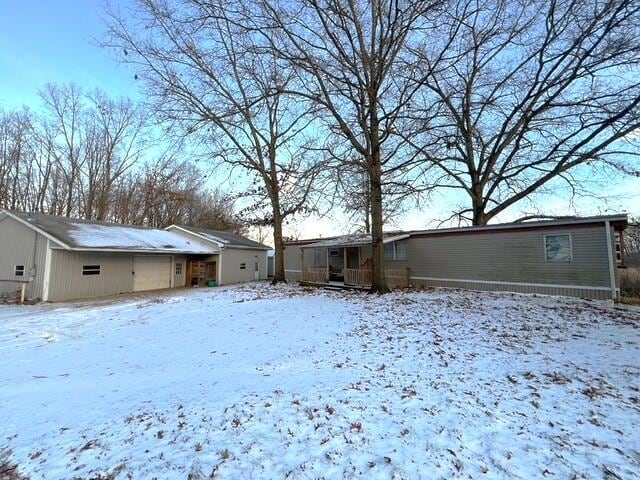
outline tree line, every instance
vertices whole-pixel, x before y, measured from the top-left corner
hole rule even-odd
[[[0,110],[0,208],[130,224],[163,227],[175,223],[240,231],[241,225],[235,214],[233,200],[217,191],[207,190],[201,173],[191,162],[163,153],[154,154],[155,143],[143,109],[128,99],[112,99],[99,90],[88,94],[73,84],[63,86],[50,84],[41,91],[43,110],[36,113],[27,109]]]
[[[213,161],[226,164],[246,174],[261,222],[273,226],[276,255],[275,282],[284,280],[282,226],[288,217],[341,202],[351,214],[359,211],[372,235],[374,291],[387,292],[384,274],[383,228],[387,214],[407,202],[421,201],[437,190],[459,192],[466,202],[451,206],[453,216],[481,226],[516,204],[561,189],[576,195],[592,194],[590,180],[608,181],[620,174],[638,175],[638,129],[640,125],[640,3],[632,0],[529,0],[186,0],[137,0],[131,11],[107,7],[105,45],[114,49],[143,83],[148,106],[182,138],[198,145]]]

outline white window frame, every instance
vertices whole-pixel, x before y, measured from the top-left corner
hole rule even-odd
[[[240,263],[240,269],[242,270],[246,270],[246,262],[242,262],[244,263]]]
[[[175,265],[175,275],[178,276],[182,276],[184,271],[184,267],[182,262],[176,262]],[[178,269],[180,270],[178,273]]]
[[[550,233],[543,235],[543,247],[545,262],[558,263],[569,263],[573,262],[573,246],[572,235],[569,233]],[[559,236],[564,236],[569,237],[569,250],[570,258],[567,260],[552,259],[548,258],[547,253],[547,237],[556,237]]]
[[[84,276],[101,276],[102,273],[101,264],[85,264],[87,265],[82,265],[81,271],[81,275]],[[85,270],[86,267],[98,267],[97,269],[93,268],[91,269]],[[84,273],[86,272],[98,272],[96,273]]]
[[[329,256],[332,257],[339,257],[340,255],[340,249],[338,248],[332,248],[334,249],[329,249]]]
[[[26,270],[25,265],[14,265],[14,276],[17,277],[24,277],[26,272]],[[18,273],[19,269],[20,266],[21,273]]]

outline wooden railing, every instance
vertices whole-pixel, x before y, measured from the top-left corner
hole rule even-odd
[[[321,283],[326,283],[328,280],[326,267],[304,267],[302,274],[302,282]]]
[[[364,269],[344,269],[344,282],[346,285],[369,286],[372,284],[373,276],[372,270]],[[409,286],[410,283],[409,268],[403,269],[385,269],[385,275],[388,287],[390,288],[404,288]]]
[[[344,269],[344,282],[346,285],[367,286],[371,285],[373,276],[371,270],[359,269]]]

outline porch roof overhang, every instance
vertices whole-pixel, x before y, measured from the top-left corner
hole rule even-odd
[[[370,245],[372,241],[371,235],[365,234],[358,235],[347,235],[300,246],[301,249],[315,248],[348,247],[355,247],[367,245]],[[383,243],[389,243],[410,237],[408,233],[392,232],[383,236]]]

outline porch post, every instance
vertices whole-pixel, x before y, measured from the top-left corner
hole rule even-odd
[[[346,270],[348,265],[347,262],[347,257],[348,253],[347,247],[343,247],[343,274],[344,276],[344,271]]]
[[[326,276],[325,281],[329,281],[330,276],[329,271],[329,249],[327,246],[326,253]]]
[[[300,281],[304,281],[304,251],[302,247],[300,247]]]

